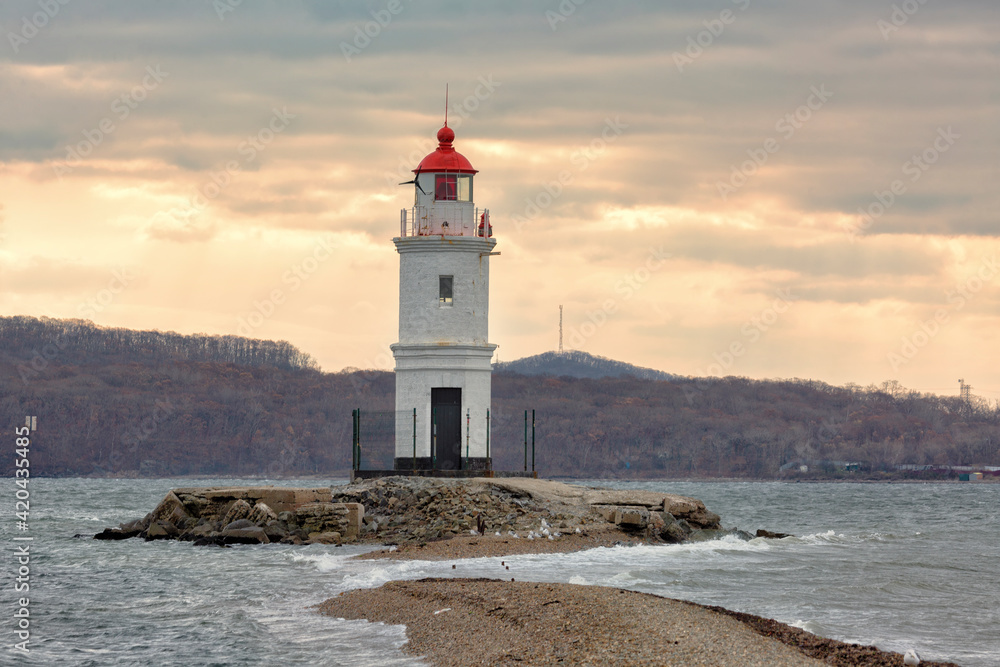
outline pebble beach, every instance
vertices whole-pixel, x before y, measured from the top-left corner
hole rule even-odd
[[[402,650],[439,666],[494,665],[640,665],[793,667],[815,665],[903,666],[903,655],[822,638],[772,620],[643,593],[603,587],[493,579],[452,579],[430,578],[416,581],[393,581],[374,589],[350,590],[321,604],[320,611],[333,617],[405,625],[408,641]],[[921,662],[931,667],[958,667],[954,663]]]

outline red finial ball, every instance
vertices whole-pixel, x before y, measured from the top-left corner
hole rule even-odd
[[[454,131],[450,128],[445,126],[438,131],[437,136],[439,142],[444,145],[450,145],[454,141],[455,135]]]

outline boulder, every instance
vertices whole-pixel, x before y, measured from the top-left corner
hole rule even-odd
[[[251,519],[238,519],[225,525],[221,530],[224,531],[234,530],[244,528],[259,527]]]
[[[265,533],[271,542],[278,542],[283,540],[289,534],[285,525],[281,521],[273,520],[268,522],[266,526],[262,527]]]
[[[690,542],[703,542],[719,539],[730,533],[720,529],[693,529],[687,539]]]
[[[241,499],[236,499],[229,507],[222,521],[223,526],[229,524],[237,520],[249,518],[252,511],[251,505],[245,500]]]
[[[185,519],[190,518],[190,514],[175,493],[169,491],[153,511],[150,517],[150,525],[156,522],[166,522],[176,526],[182,524]]]
[[[763,529],[758,529],[755,536],[758,537],[770,539],[779,539],[793,536],[790,534],[782,533],[778,532],[774,532]]]
[[[610,523],[619,524],[621,521],[621,508],[613,505],[594,505],[593,508],[597,513]]]
[[[208,522],[195,526],[189,533],[197,538],[210,536],[216,532],[216,527],[212,522]]]
[[[178,529],[173,524],[166,521],[158,521],[151,524],[145,532],[145,540],[148,541],[163,539],[169,539],[177,537],[179,533]]]
[[[174,493],[184,505],[188,512],[193,516],[202,516],[210,506],[209,501],[202,496],[191,492],[191,490],[175,489]]]
[[[142,531],[138,529],[108,528],[93,536],[93,539],[100,540],[120,540],[127,539],[138,536]]]
[[[254,524],[260,526],[264,526],[267,522],[278,518],[275,512],[264,502],[257,502],[249,516],[249,520]]]
[[[693,531],[690,526],[684,519],[667,523],[660,534],[660,538],[667,542],[674,543],[678,543],[686,541]]]
[[[308,537],[308,543],[317,544],[341,544],[341,533],[334,531],[327,531],[329,532],[315,533],[310,533]]]
[[[649,511],[644,507],[623,507],[621,510],[621,518],[619,523],[624,529],[636,530],[644,528],[648,524],[650,515]]]
[[[240,528],[222,531],[219,536],[225,544],[268,544],[270,541],[263,529],[255,526],[247,528]]]
[[[152,516],[148,515],[145,518],[119,524],[119,528],[125,531],[135,531],[140,532],[148,527]]]
[[[703,529],[717,529],[721,528],[720,523],[720,516],[702,507],[696,511],[689,514],[685,518],[689,523]]]

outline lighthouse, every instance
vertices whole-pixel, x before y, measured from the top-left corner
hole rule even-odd
[[[394,465],[396,470],[464,471],[468,474],[490,469],[488,412],[491,405],[492,357],[497,346],[488,342],[489,266],[495,243],[487,209],[478,209],[474,202],[474,182],[477,171],[454,147],[455,133],[446,123],[437,133],[439,145],[413,169],[414,207],[401,210],[399,236],[393,239],[400,261],[399,284],[399,339],[391,347],[395,362],[397,428]]]

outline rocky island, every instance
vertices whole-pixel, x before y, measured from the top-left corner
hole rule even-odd
[[[379,544],[394,547],[365,557],[417,558],[456,557],[573,550],[619,543],[673,543],[712,538],[721,534],[720,519],[699,500],[660,492],[596,489],[537,479],[446,479],[411,477],[388,477],[328,488],[237,487],[174,489],[146,516],[96,534],[95,539],[174,539],[190,541],[197,545],[347,543]]]

